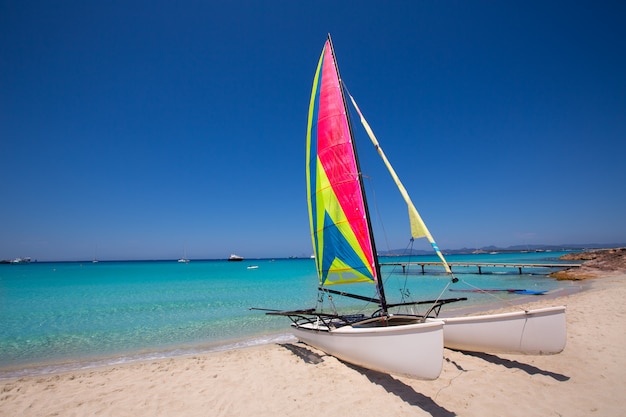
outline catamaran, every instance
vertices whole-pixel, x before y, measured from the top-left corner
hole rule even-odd
[[[390,306],[386,300],[371,224],[342,84],[329,35],[318,62],[311,97],[308,121],[306,170],[309,214],[314,256],[322,294],[340,293],[326,287],[337,284],[374,283],[378,296],[367,300],[381,306],[373,315],[357,314],[328,313],[315,309],[269,312],[268,314],[288,316],[292,321],[292,331],[302,341],[342,360],[365,368],[423,379],[436,379],[441,372],[443,360],[443,323],[439,321],[428,322],[421,316],[389,314]],[[363,297],[350,294],[358,299]]]
[[[347,92],[340,76],[330,34],[325,43],[316,69],[310,101],[307,130],[306,170],[309,218],[314,256],[319,282],[318,306],[310,309],[283,311],[273,310],[266,313],[290,317],[292,331],[299,340],[347,362],[366,368],[423,379],[436,379],[441,372],[444,346],[455,349],[492,352],[557,353],[563,349],[565,342],[565,306],[493,315],[451,318],[438,318],[442,305],[467,299],[454,298],[398,303],[388,303],[376,249],[346,98],[350,98],[364,128],[394,180],[409,209],[412,239],[427,238],[453,283],[458,281],[388,160],[352,96]],[[319,307],[325,297],[332,301],[332,295],[340,295],[376,304],[378,308],[371,314],[349,314],[337,308],[328,313]],[[376,291],[373,297],[333,290],[330,286],[340,284],[354,284],[362,282],[373,283]],[[425,314],[394,313],[399,309],[419,305],[428,306]]]

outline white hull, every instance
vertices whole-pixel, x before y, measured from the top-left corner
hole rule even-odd
[[[346,326],[330,330],[323,326],[316,330],[314,323],[298,327],[292,324],[292,330],[295,336],[304,343],[319,349],[346,362],[366,368],[382,372],[408,376],[413,378],[431,380],[437,378],[441,372],[443,360],[443,324],[440,320],[426,323],[405,324],[396,326],[378,327],[370,327]]]
[[[495,353],[548,354],[555,354],[560,352],[564,349],[566,342],[566,331],[565,306],[553,307],[499,314],[433,319],[444,322],[444,344],[446,348],[469,351]]]

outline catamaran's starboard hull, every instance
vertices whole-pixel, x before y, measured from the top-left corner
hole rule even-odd
[[[323,327],[316,329],[314,325],[297,326],[292,324],[292,332],[301,341],[326,353],[351,364],[381,372],[407,376],[412,378],[428,380],[436,379],[441,372],[443,361],[443,323],[438,320],[426,323],[420,323],[382,327],[370,327],[346,326],[330,330]]]
[[[566,331],[565,306],[553,307],[508,313],[498,314],[436,319],[444,322],[444,344],[446,348],[468,351],[491,353],[506,353],[540,355],[557,354],[564,349],[566,342]]]

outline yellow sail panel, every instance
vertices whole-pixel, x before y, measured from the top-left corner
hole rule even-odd
[[[408,207],[409,218],[410,222],[411,234],[413,238],[423,238],[428,236],[429,234],[428,230],[420,215],[411,203]]]
[[[329,267],[329,272],[323,285],[341,284],[345,284],[361,282],[371,282],[371,278],[360,273],[351,266],[336,257]]]

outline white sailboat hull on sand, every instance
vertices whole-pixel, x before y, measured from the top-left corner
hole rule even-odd
[[[487,315],[478,315],[461,317],[428,319],[434,321],[444,321],[444,346],[451,349],[468,351],[492,353],[506,353],[540,355],[557,354],[565,348],[566,340],[566,332],[565,305],[547,308]]]
[[[435,320],[424,323],[380,326],[381,318],[371,320],[369,324],[360,325],[356,324],[331,329],[321,324],[309,323],[302,325],[292,325],[292,332],[301,341],[341,360],[359,366],[381,372],[406,376],[417,379],[432,380],[437,378],[442,370],[443,358],[443,322]],[[389,319],[393,322],[393,316]]]

